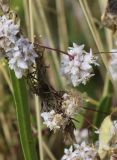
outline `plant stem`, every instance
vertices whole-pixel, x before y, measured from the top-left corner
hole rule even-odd
[[[89,103],[97,106],[98,104],[98,102],[92,98],[91,97],[87,97],[86,102],[88,102]]]
[[[3,66],[0,66],[0,69],[5,79],[8,84],[9,88],[11,92],[12,94],[13,92],[13,88],[11,82],[11,81],[6,70]]]
[[[64,54],[69,55],[67,52],[62,51],[58,49],[53,48],[46,46],[45,46],[41,44],[38,45],[43,48],[44,48],[58,52],[60,52]]]
[[[67,30],[66,19],[65,14],[64,1],[62,0],[57,0],[55,1],[56,3],[56,7],[57,15],[58,27],[59,41],[59,46],[61,50],[66,50],[66,49],[68,46],[68,35]]]
[[[104,48],[102,44],[103,44],[98,32],[93,21],[93,18],[89,8],[87,0],[79,0],[79,2],[82,8],[83,12],[85,16],[90,29],[93,36],[95,42],[99,51],[105,50],[104,49]],[[113,79],[109,70],[108,65],[108,61],[106,55],[100,54],[102,58],[103,62],[108,73],[109,78],[112,82],[114,86],[115,92],[116,96],[117,94],[117,88]]]
[[[46,46],[42,45],[43,44],[38,44],[40,47],[51,50],[58,52],[59,52],[68,56],[72,59],[74,59],[74,56],[71,55],[64,51],[57,49]]]
[[[33,6],[32,0],[28,0],[29,2],[29,12],[30,26],[30,35],[29,33],[31,41],[34,42],[34,28],[33,19],[33,15],[32,4]]]
[[[105,50],[104,49],[102,45],[101,40],[97,31],[93,22],[91,13],[90,12],[88,5],[86,1],[87,0],[79,0],[79,2],[82,8],[83,12],[88,24],[90,29],[95,42],[99,51],[101,50]],[[107,62],[106,57],[102,57],[104,61],[105,66]]]
[[[40,160],[44,160],[43,148],[42,143],[43,139],[42,141],[41,127],[40,112],[40,105],[41,105],[39,101],[39,97],[35,95],[34,98],[35,96],[35,104],[36,118],[37,123],[38,137],[39,148],[39,152]],[[29,15],[30,19],[30,37],[32,42],[34,42],[34,30],[33,17],[32,4],[33,6],[32,0],[29,0],[29,9],[30,17]]]
[[[113,45],[112,32],[109,28],[108,30],[105,26],[104,30],[105,30],[107,45],[107,47],[110,51],[111,50]],[[102,15],[105,10],[107,5],[107,0],[102,0],[104,1],[100,0],[99,1],[99,5],[102,13]]]
[[[43,142],[41,130],[41,123],[40,110],[41,106],[40,101],[41,101],[38,96],[35,96],[35,106],[36,114],[37,128],[37,133],[39,145],[39,152],[40,160],[44,160],[43,146]]]
[[[44,141],[43,142],[43,147],[51,160],[56,160],[56,159],[53,154],[52,154],[50,150]]]
[[[28,34],[29,36],[30,31],[29,24],[30,26],[29,19],[29,8],[27,2],[27,0],[23,0],[23,3],[25,15],[25,20]]]
[[[37,13],[36,17],[38,18],[35,18],[40,20],[38,22],[36,20],[36,24],[38,23],[40,25],[41,22],[41,35],[43,32],[43,38],[44,36],[46,40],[48,38],[47,44],[48,42],[51,47],[52,45],[52,48],[56,48],[54,46],[54,44],[51,34],[49,27],[47,18],[46,17],[46,13],[45,15],[44,9],[42,4],[42,0],[36,0],[36,7],[34,8],[38,7],[38,12],[40,13]],[[59,63],[57,55],[55,55],[52,51],[52,55],[51,53],[48,57],[49,60],[52,65],[52,71],[55,78],[55,84],[58,89],[62,89],[63,88],[62,79],[60,75],[59,68]],[[37,28],[37,33],[39,33],[40,34],[38,30]],[[40,19],[38,17],[40,16]],[[39,16],[37,15],[39,14]]]

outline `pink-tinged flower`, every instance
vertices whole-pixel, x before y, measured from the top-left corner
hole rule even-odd
[[[74,84],[73,85],[74,87],[77,86],[82,83],[83,84],[85,85],[89,79],[93,76],[95,75],[93,74],[92,73],[92,64],[97,65],[98,65],[97,61],[96,63],[97,57],[94,57],[92,53],[92,52],[91,48],[89,53],[87,53],[84,49],[84,45],[78,45],[74,43],[73,42],[73,47],[69,47],[68,54],[72,56],[74,58],[72,58],[67,55],[62,55],[61,60],[61,72],[63,76],[65,76],[68,81],[68,83]]]

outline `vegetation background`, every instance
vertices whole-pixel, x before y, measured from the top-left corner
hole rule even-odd
[[[109,30],[104,28],[101,22],[101,16],[104,11],[107,1],[97,0],[27,0],[11,0],[11,10],[15,10],[20,16],[22,33],[29,37],[32,42],[35,35],[41,38],[42,42],[48,46],[66,51],[69,46],[74,42],[78,44],[85,44],[87,49],[92,48],[94,52],[103,51],[109,51],[112,47],[112,32]],[[28,160],[33,160],[37,159],[36,157],[41,160],[58,160],[63,154],[65,144],[63,135],[60,131],[54,134],[47,129],[42,123],[40,116],[40,102],[37,97],[34,97],[24,80],[17,80],[12,72],[8,70],[6,62],[1,62],[0,65],[0,160],[23,160],[24,158]],[[86,117],[95,126],[99,127],[102,121],[106,115],[100,113],[105,112],[109,113],[112,108],[112,98],[113,98],[116,105],[115,96],[112,97],[114,83],[108,73],[108,55],[98,55],[100,63],[100,67],[94,67],[95,75],[86,86],[81,85],[81,86],[76,88],[76,90],[87,93],[90,98],[87,107],[90,107],[92,110],[86,110]],[[48,70],[48,77],[51,83],[56,89],[61,90],[66,87],[65,80],[59,75],[59,63],[60,57],[54,53],[46,50],[45,59],[45,63],[50,64],[50,68]],[[77,119],[81,122],[75,126],[80,129],[88,127],[91,131],[93,129],[82,116],[78,115]],[[93,136],[91,140],[96,141],[97,137]],[[91,111],[98,108],[99,112]],[[32,140],[32,136],[34,141],[35,147],[34,146]],[[23,147],[23,153],[22,151],[21,143]],[[115,85],[115,92],[117,87]],[[14,102],[14,98],[15,96],[15,105]],[[31,129],[33,134],[30,133]],[[14,90],[14,97],[13,93]]]

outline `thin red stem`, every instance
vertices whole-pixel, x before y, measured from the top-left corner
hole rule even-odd
[[[66,52],[62,51],[58,49],[52,48],[47,46],[41,45],[43,44],[38,44],[39,46],[46,49],[51,50],[58,52],[59,52],[68,56],[72,59],[74,59],[74,56],[71,55]]]
[[[71,55],[64,51],[58,49],[52,48],[48,46],[43,45],[38,43],[37,45],[38,45],[43,48],[50,50],[52,50],[58,52],[59,52],[68,56],[72,59],[74,59],[74,56]],[[98,54],[111,53],[117,53],[117,52],[113,52],[105,51],[106,52],[102,51],[100,52],[95,52],[92,54]]]

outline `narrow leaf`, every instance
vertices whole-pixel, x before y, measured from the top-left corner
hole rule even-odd
[[[20,80],[17,79],[12,71],[10,73],[13,87],[14,95],[14,99],[16,108],[16,112],[18,124],[19,129],[20,139],[22,147],[25,160],[37,160],[36,150],[34,145],[33,138],[31,131],[30,116],[30,112],[29,108],[28,103],[27,93],[25,80],[22,79]]]

